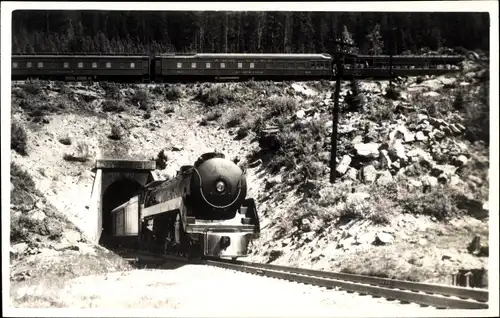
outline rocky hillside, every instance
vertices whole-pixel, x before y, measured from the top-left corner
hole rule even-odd
[[[202,152],[217,150],[249,169],[250,195],[256,198],[263,225],[261,238],[252,245],[252,259],[256,260],[365,273],[418,280],[449,282],[448,274],[458,268],[487,266],[487,249],[468,252],[466,243],[479,234],[484,245],[488,238],[488,109],[487,92],[488,74],[477,65],[467,61],[466,71],[458,76],[397,79],[394,90],[384,81],[363,81],[343,84],[341,94],[342,107],[339,125],[336,185],[328,184],[329,166],[333,82],[277,82],[213,83],[173,85],[121,85],[106,83],[25,82],[12,84],[12,151],[13,171],[24,171],[34,182],[20,185],[13,180],[13,190],[24,187],[43,195],[42,203],[12,203],[12,227],[25,227],[19,218],[50,220],[55,210],[76,227],[62,231],[62,238],[74,238],[68,246],[77,246],[77,241],[85,240],[86,210],[93,180],[90,169],[94,158],[156,159],[159,177],[170,177],[180,165],[192,163]],[[16,256],[48,252],[35,246],[26,235],[13,242]],[[43,239],[53,251],[58,243],[50,237],[51,230],[43,230],[46,234]]]

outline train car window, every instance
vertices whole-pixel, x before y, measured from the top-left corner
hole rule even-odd
[[[63,65],[64,68],[69,68],[69,63],[68,62],[64,62]]]
[[[37,65],[38,68],[43,68],[43,62],[38,62]]]
[[[177,63],[177,68],[182,68],[182,63]]]
[[[206,63],[206,68],[211,68],[211,63],[207,62],[209,63]]]
[[[78,62],[78,68],[83,68],[83,62]]]
[[[191,68],[196,68],[196,63],[192,63],[191,66]]]
[[[294,64],[293,62],[292,62],[288,62],[287,64],[287,68],[293,69],[294,67],[295,69]]]
[[[95,62],[92,63],[92,68],[97,68],[97,63]]]
[[[238,67],[240,70],[243,66],[243,63],[238,63]]]
[[[12,65],[13,68],[17,68],[18,67],[18,63],[17,62],[13,62]]]
[[[250,68],[253,69],[254,69],[255,66],[254,63],[250,63]]]
[[[32,66],[32,62],[27,62],[27,68],[31,68]]]
[[[111,62],[106,62],[106,68],[111,68]]]
[[[225,63],[220,63],[220,67],[223,68],[225,68]]]
[[[135,68],[135,63],[133,62],[130,63],[130,68]]]

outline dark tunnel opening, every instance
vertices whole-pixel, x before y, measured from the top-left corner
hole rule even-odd
[[[112,216],[110,212],[116,207],[126,202],[141,189],[141,185],[137,181],[129,179],[121,179],[111,184],[104,192],[102,198],[102,231],[99,244],[104,245],[108,245],[110,242],[110,237],[112,234]]]

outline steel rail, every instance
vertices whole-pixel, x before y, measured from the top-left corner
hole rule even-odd
[[[461,287],[421,283],[353,274],[306,269],[279,265],[265,264],[234,260],[222,259],[211,257],[206,257],[196,260],[190,260],[182,256],[155,253],[135,250],[136,260],[140,259],[140,254],[147,256],[154,256],[166,260],[194,264],[202,264],[269,277],[333,289],[338,288],[351,292],[355,292],[361,295],[368,295],[385,298],[389,300],[397,300],[403,303],[415,303],[426,306],[431,306],[441,309],[488,309],[488,291],[484,289],[463,288]],[[133,252],[129,249],[122,249],[122,251]]]
[[[366,283],[335,279],[330,277],[308,275],[304,274],[291,272],[289,267],[269,265],[243,262],[223,260],[214,260],[210,259],[205,262],[209,265],[239,271],[270,277],[323,287],[330,288],[339,288],[347,291],[356,292],[362,295],[369,295],[383,297],[389,300],[398,300],[402,302],[412,303],[416,303],[427,306],[432,306],[441,309],[485,309],[489,308],[488,304],[483,302],[479,302],[475,300],[463,299],[441,295],[434,295],[427,294],[419,290],[414,291],[401,287],[401,289],[391,288],[379,285],[374,286]]]
[[[446,296],[452,296],[467,299],[473,299],[482,302],[487,302],[489,295],[487,289],[471,288],[467,288],[435,284],[422,283],[362,275],[337,272],[333,272],[292,267],[278,265],[264,264],[240,261],[227,260],[227,262],[245,266],[258,267],[272,270],[283,271],[298,274],[356,282],[380,286],[396,289],[400,289],[423,292],[433,294],[440,294]]]

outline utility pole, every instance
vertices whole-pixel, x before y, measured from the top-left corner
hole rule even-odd
[[[391,41],[389,49],[390,53],[389,70],[390,81],[389,86],[392,90],[393,87],[393,74],[392,70],[393,62],[393,55],[395,52],[394,47],[395,45],[394,32],[396,29],[397,28],[392,28],[391,36],[390,37]]]
[[[333,120],[332,132],[331,139],[331,148],[330,171],[330,183],[335,183],[336,177],[336,168],[337,146],[337,133],[338,129],[339,107],[339,99],[341,84],[341,80],[343,76],[344,52],[344,47],[355,47],[355,44],[344,43],[343,34],[342,36],[341,28],[337,26],[337,39],[340,40],[335,42],[335,49],[336,71],[336,83],[334,97]]]

